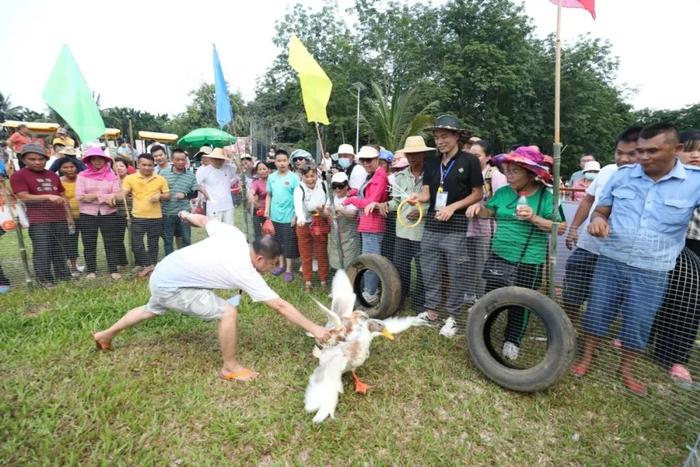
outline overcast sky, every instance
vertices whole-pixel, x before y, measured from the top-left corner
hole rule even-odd
[[[0,92],[11,95],[12,103],[36,110],[45,110],[41,92],[62,44],[70,47],[90,87],[101,96],[102,107],[125,106],[156,113],[182,112],[189,101],[188,92],[205,82],[213,82],[211,44],[216,43],[230,90],[239,90],[247,101],[253,99],[256,80],[263,74],[278,52],[272,41],[275,20],[282,18],[289,2],[285,0],[233,1],[199,0],[192,2],[153,0],[124,0],[109,3],[97,0],[3,0],[0,9],[2,16],[0,28]],[[584,10],[568,9],[563,14],[563,37],[565,41],[587,32],[610,41],[620,61],[618,84],[635,90],[627,96],[635,108],[676,108],[700,102],[699,63],[694,53],[698,44],[698,21],[700,17],[700,0],[667,0],[663,2],[631,0],[597,0],[597,21]],[[527,14],[532,17],[539,37],[554,32],[556,25],[556,7],[547,0],[524,0]],[[304,0],[306,5],[319,6],[323,0]],[[351,5],[353,0],[338,0],[342,8]]]

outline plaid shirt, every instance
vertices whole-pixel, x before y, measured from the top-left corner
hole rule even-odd
[[[694,240],[700,240],[700,207],[694,211],[688,227],[687,237]]]

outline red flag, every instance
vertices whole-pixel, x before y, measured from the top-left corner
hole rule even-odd
[[[596,19],[595,6],[595,0],[561,0],[561,5],[565,8],[581,8],[587,10],[592,16],[594,20]],[[558,5],[560,0],[550,0],[551,3]]]

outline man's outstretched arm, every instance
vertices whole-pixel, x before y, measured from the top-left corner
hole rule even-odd
[[[182,219],[188,221],[192,225],[196,227],[205,227],[210,220],[207,216],[199,214],[195,214],[185,211],[180,211],[178,215]]]

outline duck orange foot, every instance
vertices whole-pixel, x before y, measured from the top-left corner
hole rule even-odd
[[[369,385],[361,381],[354,371],[351,372],[354,381],[355,391],[356,392],[362,394],[366,394],[367,392],[372,386]]]

